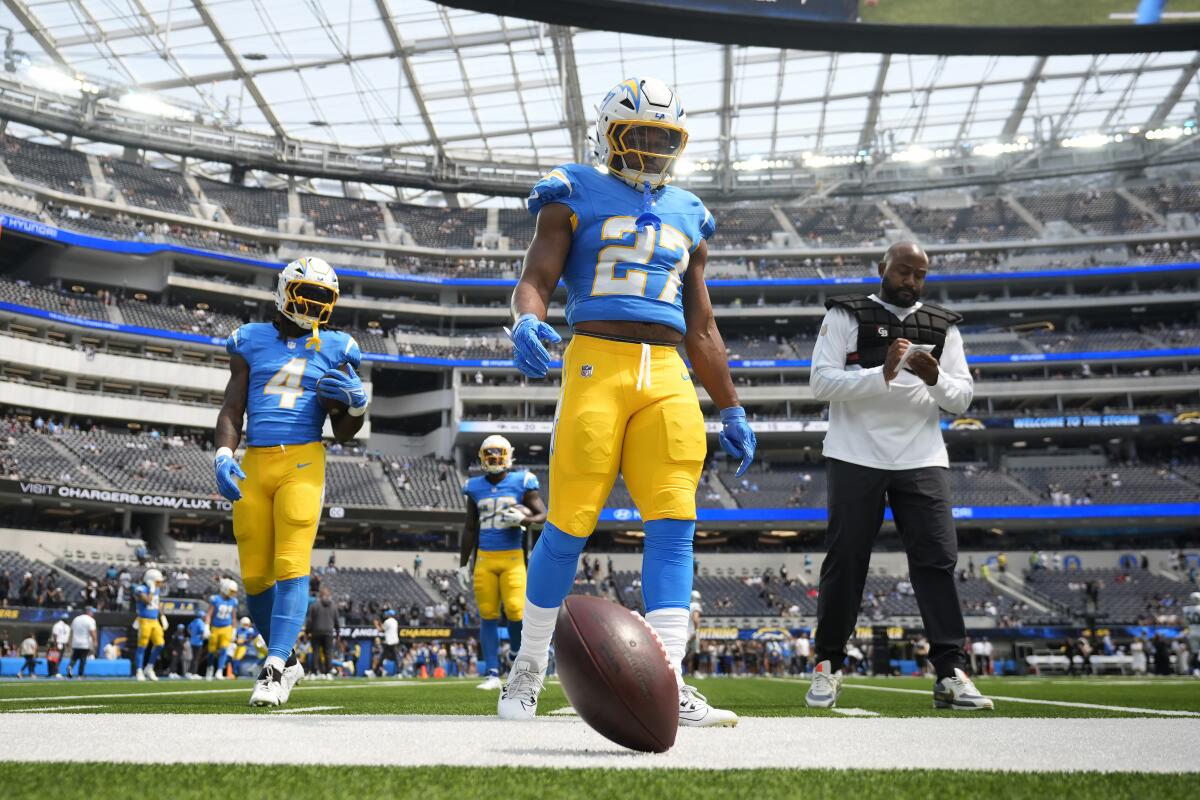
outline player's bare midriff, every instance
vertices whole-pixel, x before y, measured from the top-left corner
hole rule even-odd
[[[672,327],[657,323],[648,323],[618,320],[592,320],[578,323],[572,327],[576,333],[587,334],[638,342],[679,344],[684,336]]]

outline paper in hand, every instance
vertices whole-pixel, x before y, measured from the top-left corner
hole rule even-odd
[[[901,358],[897,366],[897,372],[904,369],[909,358],[916,352],[930,352],[935,349],[935,345],[910,343],[910,344]]]

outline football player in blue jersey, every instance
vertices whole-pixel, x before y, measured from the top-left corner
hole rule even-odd
[[[209,630],[208,647],[209,661],[206,676],[207,680],[223,680],[226,676],[226,668],[230,658],[233,654],[234,632],[234,624],[238,609],[237,593],[238,589],[236,582],[228,578],[223,578],[220,582],[218,592],[209,598],[209,607],[204,621]]]
[[[160,655],[165,642],[163,618],[160,606],[161,594],[160,590],[164,580],[161,571],[155,568],[146,569],[141,583],[133,587],[138,631],[138,642],[135,658],[135,678],[140,681],[148,680],[157,681],[158,677],[154,668]],[[150,646],[149,659],[145,657]]]
[[[737,474],[742,475],[754,459],[756,441],[734,388],[704,278],[708,239],[716,229],[714,219],[697,196],[668,183],[687,140],[685,112],[674,91],[658,79],[623,80],[600,103],[594,134],[596,165],[568,164],[551,171],[534,186],[526,204],[538,221],[512,301],[514,363],[528,378],[545,378],[552,358],[543,343],[562,340],[546,320],[549,301],[560,279],[567,285],[566,318],[574,335],[563,356],[561,388],[551,441],[548,520],[530,558],[522,645],[497,706],[501,718],[530,720],[535,714],[557,613],[574,580],[578,558],[620,470],[644,521],[643,596],[647,620],[664,643],[678,679],[680,725],[736,725],[737,715],[714,707],[682,680],[680,665],[686,648],[692,583],[696,488],[707,453],[705,423],[689,372],[677,349],[683,343],[695,373],[721,413],[721,447],[740,463]]]
[[[469,479],[462,488],[468,502],[467,519],[460,545],[460,580],[466,585],[469,576],[473,578],[475,598],[480,617],[480,660],[486,676],[478,688],[488,690],[501,689],[498,660],[500,611],[503,606],[513,655],[520,649],[526,589],[526,570],[523,529],[546,522],[546,509],[539,493],[539,483],[535,473],[512,469],[514,449],[506,438],[493,434],[484,440],[479,450],[479,462],[486,474]],[[476,554],[473,574],[468,567],[472,554]]]
[[[339,295],[337,275],[327,263],[317,258],[302,258],[287,265],[278,276],[274,321],[242,325],[227,339],[231,373],[216,427],[215,477],[220,493],[233,503],[233,525],[250,616],[270,648],[250,699],[251,706],[283,705],[303,671],[292,651],[307,612],[312,549],[323,504],[326,454],[320,437],[327,414],[337,441],[351,440],[362,427],[368,404],[366,389],[355,371],[361,360],[360,348],[349,334],[323,329],[328,323]],[[246,418],[246,450],[240,466],[234,457]]]

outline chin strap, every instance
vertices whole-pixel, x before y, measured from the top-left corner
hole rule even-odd
[[[309,349],[311,348],[319,352],[321,348],[321,344],[319,334],[319,324],[315,320],[312,324],[312,334],[308,341],[306,342],[305,349]]]

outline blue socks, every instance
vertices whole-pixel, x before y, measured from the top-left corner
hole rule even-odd
[[[219,655],[217,670],[218,674],[224,674],[229,660],[229,655],[226,649],[222,649]]]
[[[498,631],[499,623],[498,619],[482,619],[480,625],[480,648],[482,660],[481,666],[485,674],[490,670],[498,669],[498,661],[497,656],[499,644],[499,636]]]
[[[268,629],[259,628],[268,645],[269,649],[268,657],[276,657],[286,662],[289,658],[303,624],[308,607],[310,578],[307,574],[300,577],[279,581],[273,586],[275,596]]]
[[[157,664],[162,650],[162,646],[155,646],[151,649],[148,664],[152,667]]]
[[[270,642],[270,634],[272,626],[273,609],[277,592],[277,584],[272,584],[269,588],[258,594],[246,594],[247,603],[250,616],[259,633],[263,636],[264,641]]]
[[[509,620],[507,626],[509,637],[511,652],[514,656],[520,649],[522,638],[523,620]]]
[[[134,664],[135,674],[143,669],[145,664],[145,647],[138,647],[136,650],[135,660]]]
[[[696,524],[694,520],[661,519],[644,522],[645,535],[642,576],[644,605],[647,613],[664,608],[690,609],[693,572],[693,538]]]
[[[550,523],[546,523],[530,557],[528,569],[527,599],[540,608],[556,609],[569,593],[574,583],[579,557],[586,543],[586,538],[571,535],[559,529]],[[689,541],[688,549],[689,557],[691,550]]]

